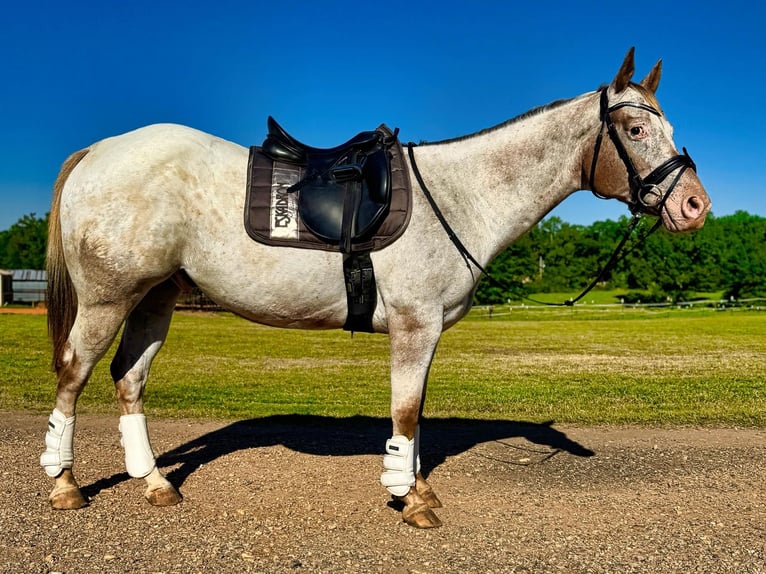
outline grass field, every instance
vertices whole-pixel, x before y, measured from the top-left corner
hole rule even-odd
[[[624,423],[699,425],[766,426],[766,312],[739,310],[732,311],[696,310],[649,312],[598,312],[592,316],[563,308],[542,318],[534,312],[515,312],[493,319],[470,317],[443,335],[430,376],[426,416],[564,422],[591,424]],[[378,335],[278,330],[252,324],[227,314],[204,315],[176,314],[166,345],[155,362],[146,391],[146,412],[160,416],[239,419],[280,414],[311,414],[341,417],[360,415],[388,417],[388,337]],[[55,388],[44,316],[0,315],[0,409],[48,413],[53,405]],[[78,405],[79,412],[117,413],[107,358],[97,368]]]

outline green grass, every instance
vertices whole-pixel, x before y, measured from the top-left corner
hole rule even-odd
[[[539,316],[541,311],[517,312],[490,320],[472,316],[443,335],[431,372],[426,416],[602,424],[639,423],[645,424],[766,426],[766,312],[695,310],[632,313],[616,311],[586,317],[566,308]],[[155,361],[146,392],[146,412],[160,416],[239,419],[280,414],[309,414],[340,417],[355,415],[388,417],[388,337],[332,331],[294,331],[271,329],[227,315],[176,314],[166,346]],[[43,316],[0,315],[0,409],[46,413],[52,408],[55,389]],[[117,413],[107,358],[97,368],[78,404],[79,412]]]

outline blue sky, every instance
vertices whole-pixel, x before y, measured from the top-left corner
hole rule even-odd
[[[261,144],[269,113],[300,139],[317,146],[329,146],[381,123],[400,128],[402,141],[436,140],[466,134],[500,123],[538,105],[590,91],[611,80],[630,46],[636,46],[637,80],[661,57],[665,73],[657,95],[674,127],[676,145],[688,147],[719,216],[743,210],[766,217],[763,121],[766,10],[761,2],[624,2],[524,1],[353,2],[227,1],[43,1],[6,3],[0,25],[0,231],[26,214],[48,212],[52,182],[67,155],[97,140],[155,122],[180,122],[245,145]],[[553,212],[566,221],[584,224],[628,214],[622,204],[597,200],[588,193],[577,193]]]

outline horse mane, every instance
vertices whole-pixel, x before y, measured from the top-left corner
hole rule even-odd
[[[461,136],[431,142],[426,140],[421,141],[418,145],[434,145],[445,144],[463,141],[478,136],[484,135],[522,121],[534,116],[539,115],[562,106],[578,98],[567,98],[556,100],[550,103],[535,107],[519,115],[494,126]],[[656,109],[664,115],[654,92],[639,83],[630,82],[630,87],[634,88],[646,99],[648,104]],[[599,91],[609,86],[603,83],[596,91]]]
[[[575,99],[575,98],[558,99],[550,103],[533,108],[513,118],[491,127],[483,129],[479,131],[456,137],[431,142],[429,141],[423,141],[418,145],[435,145],[452,143],[461,141],[496,131],[518,122],[520,122],[530,117],[544,113],[562,106],[567,103]]]

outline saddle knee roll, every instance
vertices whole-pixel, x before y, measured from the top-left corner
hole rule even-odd
[[[48,476],[55,478],[65,469],[71,469],[74,461],[73,442],[75,423],[75,416],[67,417],[57,409],[54,409],[49,417],[48,428],[45,437],[46,449],[40,458],[40,463]]]
[[[125,462],[127,471],[130,476],[136,478],[143,478],[149,475],[156,467],[155,458],[150,445],[145,415],[141,414],[130,414],[120,416],[119,428],[121,435],[121,443],[125,452]]]
[[[386,453],[383,459],[384,471],[381,476],[381,483],[393,496],[405,496],[416,483],[416,466],[415,439],[409,440],[404,435],[397,435],[386,441]]]

